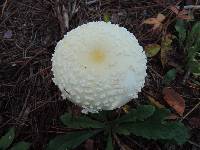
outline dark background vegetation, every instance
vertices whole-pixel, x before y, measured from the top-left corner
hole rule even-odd
[[[71,130],[63,126],[58,119],[60,115],[67,111],[79,114],[81,109],[62,99],[59,90],[52,82],[51,59],[56,43],[70,30],[84,23],[101,20],[106,15],[110,17],[111,21],[125,27],[137,37],[142,46],[160,41],[162,36],[168,32],[174,33],[173,24],[173,15],[168,8],[169,5],[174,5],[179,4],[183,1],[167,0],[88,0],[1,0],[0,3],[0,95],[0,135],[3,135],[9,128],[13,126],[17,127],[17,137],[15,141],[25,140],[32,143],[32,149],[36,150],[40,150],[44,149],[49,140],[56,135],[70,131]],[[121,141],[129,146],[133,149],[159,150],[163,149],[170,150],[180,149],[185,150],[195,150],[200,149],[200,131],[199,126],[194,126],[199,122],[191,124],[191,119],[200,117],[200,109],[198,108],[193,111],[184,119],[184,123],[191,129],[191,138],[184,146],[177,146],[154,141],[150,141],[137,137],[121,137]],[[138,99],[131,102],[130,105],[134,106],[147,103],[148,100],[144,94],[150,94],[157,98],[161,103],[165,105],[162,99],[162,79],[168,68],[163,69],[159,57],[153,57],[148,60],[148,74],[145,86],[140,94]],[[192,74],[183,85],[184,73],[178,75],[175,82],[170,85],[185,99],[186,105],[186,113],[192,110],[199,100],[200,94],[200,87],[190,84],[192,79]],[[146,25],[142,25],[142,21],[150,17],[155,17],[158,13],[162,13],[171,19],[164,23],[164,27],[163,31],[157,32],[152,32],[151,26]],[[105,143],[100,136],[93,140],[91,139],[77,149],[90,149],[90,145],[95,145],[93,149],[104,149]],[[179,64],[184,57],[181,51],[175,49],[175,56]],[[200,16],[198,9],[195,12],[195,19],[199,20]],[[184,4],[193,4],[198,1],[188,1]],[[120,149],[117,145],[115,149]]]

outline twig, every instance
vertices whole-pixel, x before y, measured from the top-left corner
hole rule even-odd
[[[199,2],[199,0],[196,0],[195,4],[196,6]]]
[[[185,116],[182,117],[181,121],[183,120],[189,115],[197,108],[200,106],[200,101]],[[199,99],[200,100],[200,99]]]
[[[13,118],[12,118],[8,120],[2,124],[1,123],[0,129],[7,125],[12,119],[13,121]]]
[[[150,70],[158,76],[156,77],[160,77],[158,78],[163,79],[163,77],[151,67],[149,67]]]
[[[27,104],[30,94],[30,90],[29,90],[25,99],[25,101],[20,113],[17,119],[18,121],[22,119],[25,120],[25,117],[26,119],[28,115],[30,111],[29,112],[29,108],[27,108]]]
[[[186,6],[182,7],[185,9],[200,9],[200,5],[188,5]],[[180,9],[180,6],[177,6],[178,9]]]
[[[131,138],[130,137],[126,137],[129,141],[135,144],[139,147],[143,149],[144,150],[148,150],[146,148],[135,141]]]
[[[188,69],[188,70],[184,76],[183,80],[183,84],[187,83],[186,82],[186,79],[187,81],[191,73],[190,69]]]
[[[84,2],[87,4],[85,5],[90,5],[95,3],[99,0],[90,0],[92,1],[88,1]]]
[[[68,12],[64,5],[63,4],[62,12],[63,10],[62,14],[63,12],[63,19],[64,25],[67,30],[69,29],[69,17]]]
[[[199,146],[198,144],[193,142],[193,141],[188,140],[188,144],[189,143],[199,148],[200,148],[200,144]]]
[[[120,141],[116,134],[113,135],[114,138],[121,150],[131,150],[131,148],[130,148],[126,145],[121,142]]]
[[[18,69],[19,70],[15,73],[14,77],[16,77],[21,70],[25,67],[34,59],[39,55],[47,49],[44,49],[42,50],[37,53],[27,61],[25,63],[22,67]]]
[[[4,2],[1,14],[1,17],[3,17],[3,14],[7,4],[8,0],[4,0],[6,1]]]

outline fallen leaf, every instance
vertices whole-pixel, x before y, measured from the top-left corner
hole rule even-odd
[[[200,128],[200,118],[195,117],[191,117],[193,118],[189,119],[189,124],[190,124],[192,128]]]
[[[85,149],[88,150],[94,150],[94,140],[90,139],[88,139],[85,143]]]
[[[125,113],[128,113],[130,109],[129,105],[124,105],[122,108]]]
[[[160,45],[156,44],[147,44],[149,45],[145,46],[145,52],[147,57],[152,57],[156,55],[160,50],[161,46],[160,48]]]
[[[165,35],[162,39],[161,46],[161,62],[163,67],[165,67],[168,63],[170,59],[170,55],[171,56],[173,51],[171,50],[173,50],[172,47],[172,35],[170,34]]]
[[[146,96],[151,103],[158,108],[165,108],[164,105],[161,104],[156,100],[152,97],[147,95]]]
[[[11,30],[9,30],[5,32],[3,36],[4,39],[10,39],[12,36],[13,35]]]
[[[169,87],[165,87],[163,90],[164,99],[177,113],[181,116],[183,115],[185,108],[185,102],[181,95],[179,94],[171,88]]]
[[[169,7],[171,11],[177,15],[179,12],[178,8],[175,6],[171,6]]]
[[[177,18],[184,20],[190,20],[194,18],[190,15],[189,11],[184,9],[180,10],[175,6],[170,6],[170,10],[176,14]]]
[[[159,13],[156,18],[149,18],[143,21],[143,24],[146,24],[153,25],[153,29],[152,27],[153,30],[159,29],[162,29],[163,23],[162,23],[165,19],[166,18],[163,14]]]

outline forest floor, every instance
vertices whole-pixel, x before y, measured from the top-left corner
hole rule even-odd
[[[23,140],[32,143],[31,149],[36,150],[40,150],[44,149],[48,142],[56,135],[70,131],[71,130],[63,126],[59,120],[59,116],[65,112],[80,113],[80,108],[67,101],[62,99],[61,94],[52,81],[51,62],[52,55],[57,42],[62,39],[64,34],[82,24],[92,21],[97,21],[109,18],[112,23],[118,24],[126,28],[135,35],[139,42],[144,47],[153,43],[161,43],[162,38],[168,34],[175,34],[174,26],[177,15],[170,8],[170,6],[177,6],[183,3],[184,5],[199,4],[198,1],[194,1],[190,0],[185,2],[172,0],[106,0],[20,0],[16,1],[8,0],[1,0],[0,3],[0,135],[3,135],[11,127],[16,127],[16,137],[15,142]],[[190,130],[190,138],[187,143],[181,146],[150,140],[146,140],[142,138],[133,136],[131,138],[132,142],[128,141],[122,137],[121,141],[128,145],[133,149],[158,150],[196,150],[200,149],[200,84],[199,78],[195,76],[186,70],[180,69],[176,75],[175,80],[168,85],[174,90],[184,99],[185,107],[183,115],[179,117]],[[184,65],[184,52],[176,47],[176,43],[174,43],[173,62],[163,67],[159,54],[153,57],[148,57],[148,66],[146,82],[144,87],[139,94],[139,98],[127,104],[132,108],[139,104],[144,104],[149,103],[149,96],[161,104],[168,108],[178,116],[175,110],[169,106],[163,98],[162,91],[165,86],[162,82],[166,72],[172,68],[179,69],[179,65]],[[162,29],[156,31],[152,30],[152,25],[145,24],[144,21],[149,18],[155,17],[161,13],[166,17],[162,24]],[[83,144],[77,149],[89,150],[87,144],[93,145],[93,149],[103,149],[105,143],[99,139],[95,140],[90,139]],[[194,15],[195,20],[200,20],[200,9],[191,10]],[[115,149],[120,149],[117,145]]]

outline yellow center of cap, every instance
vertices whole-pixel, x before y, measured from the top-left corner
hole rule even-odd
[[[101,50],[97,50],[99,49],[95,50],[94,50],[89,53],[89,56],[91,60],[95,63],[102,63],[105,59],[105,52]]]

